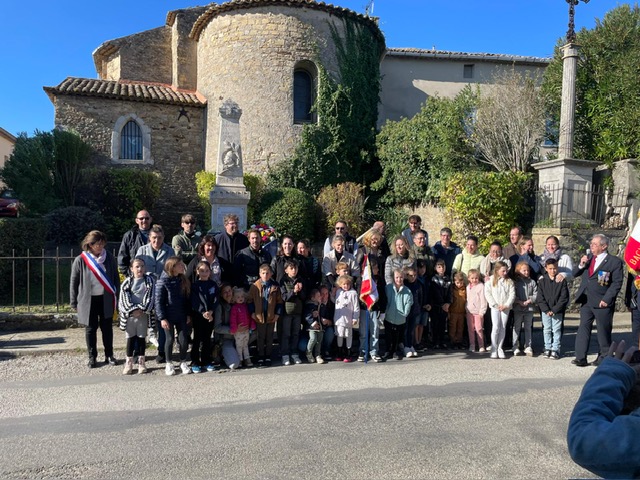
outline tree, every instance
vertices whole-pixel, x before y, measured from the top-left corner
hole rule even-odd
[[[24,133],[20,134],[16,142],[13,153],[0,173],[0,178],[15,191],[30,214],[44,214],[60,206],[74,206],[76,191],[81,179],[82,170],[87,166],[91,149],[76,133],[53,129],[52,133],[36,131],[33,137],[29,137]]]
[[[382,170],[382,175],[372,186],[373,191],[383,191],[381,202],[387,205],[417,205],[424,201],[435,201],[440,193],[442,180],[454,172],[474,164],[472,147],[467,130],[468,121],[475,107],[478,92],[468,87],[453,99],[430,96],[421,109],[413,118],[387,122],[382,128],[377,137],[378,155]]]
[[[87,166],[91,153],[91,146],[81,139],[77,134],[59,129],[53,130],[53,138],[54,152],[53,156],[54,164],[53,172],[54,185],[57,195],[66,207],[75,206],[76,192],[81,181],[83,169]]]
[[[44,214],[61,205],[61,203],[56,194],[52,172],[54,168],[53,149],[53,133],[36,131],[33,137],[28,137],[26,133],[22,133],[18,136],[12,154],[0,172],[0,177],[10,188],[14,190],[30,214]]]
[[[596,19],[596,25],[592,30],[583,29],[577,33],[577,43],[582,47],[576,82],[576,106],[574,152],[574,157],[601,161],[610,166],[618,159],[640,157],[640,76],[637,69],[640,64],[640,8],[636,5],[622,4],[607,13],[603,20]],[[565,41],[561,40],[556,47],[554,57],[544,75],[543,88],[546,95],[548,112],[558,128],[560,113],[562,77],[562,55],[560,48]]]
[[[498,171],[526,172],[544,139],[546,114],[541,92],[538,86],[538,79],[530,75],[517,72],[512,69],[495,74],[493,78],[493,85],[481,92],[473,128],[472,138],[477,150],[479,160],[493,167]]]

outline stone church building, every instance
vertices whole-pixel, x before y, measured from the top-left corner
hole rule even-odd
[[[177,224],[173,215],[198,209],[193,175],[203,168],[215,172],[220,130],[219,108],[226,99],[236,102],[243,111],[240,123],[244,170],[253,173],[262,173],[292,152],[306,123],[319,121],[310,110],[317,88],[319,65],[339,81],[336,47],[332,31],[342,35],[348,23],[368,30],[380,45],[372,46],[386,52],[379,65],[382,78],[378,124],[414,115],[429,95],[453,96],[469,83],[487,84],[496,69],[508,67],[524,71],[542,71],[548,63],[548,59],[489,54],[474,54],[412,49],[387,48],[376,19],[344,8],[311,0],[234,0],[227,3],[170,11],[163,26],[102,43],[93,53],[98,79],[68,77],[57,86],[44,88],[55,107],[55,127],[75,130],[95,148],[97,162],[113,166],[137,166],[157,171],[162,177],[162,198],[156,208],[164,213],[162,221]]]

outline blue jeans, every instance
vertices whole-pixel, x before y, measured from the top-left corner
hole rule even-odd
[[[333,326],[329,326],[325,328],[324,335],[322,342],[322,350],[325,355],[330,356],[333,342],[335,337],[335,330]]]
[[[563,314],[555,314],[551,318],[546,312],[542,312],[543,331],[545,350],[555,351],[560,353],[561,343],[561,332],[563,320]]]
[[[381,325],[379,319],[380,315],[380,311],[371,311],[369,312],[365,309],[360,309],[360,324],[359,328],[360,348],[360,355],[365,356],[367,346],[371,357],[378,355],[379,343],[379,334]],[[367,312],[369,315],[369,324],[367,329],[366,320]],[[369,343],[367,343],[367,333],[369,338]]]

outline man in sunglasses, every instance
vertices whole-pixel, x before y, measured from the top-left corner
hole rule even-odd
[[[355,255],[355,251],[358,249],[357,245],[356,240],[353,236],[349,235],[348,230],[347,223],[343,221],[337,221],[335,225],[333,234],[329,235],[326,240],[324,246],[323,250],[325,257],[332,248],[332,244],[334,235],[342,235],[345,240],[344,250],[350,253]]]
[[[182,231],[173,237],[171,244],[176,254],[182,257],[184,263],[187,265],[197,254],[198,247],[201,241],[201,233],[196,231],[196,220],[194,216],[190,214],[184,214],[181,218]]]
[[[149,212],[145,210],[140,210],[135,217],[136,225],[124,234],[120,247],[118,255],[118,271],[126,276],[129,274],[130,262],[140,247],[147,244],[149,240],[149,230],[152,224],[152,218]]]

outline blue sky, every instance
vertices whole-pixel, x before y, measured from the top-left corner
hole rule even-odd
[[[36,0],[27,2],[9,1],[2,8],[3,21],[0,30],[0,44],[2,48],[0,84],[0,127],[14,134],[25,132],[31,135],[37,129],[46,131],[53,128],[53,106],[41,87],[57,85],[68,76],[97,78],[91,54],[104,41],[164,25],[167,11],[208,3],[183,0],[153,0],[69,1]],[[552,55],[555,42],[567,32],[568,6],[565,0],[374,0],[373,15],[379,17],[388,47],[406,47],[471,52],[496,53],[548,57]],[[576,27],[593,28],[596,18],[602,19],[605,13],[623,2],[611,0],[591,0],[589,4],[580,3],[577,8]],[[369,0],[334,0],[329,2],[362,13]]]

